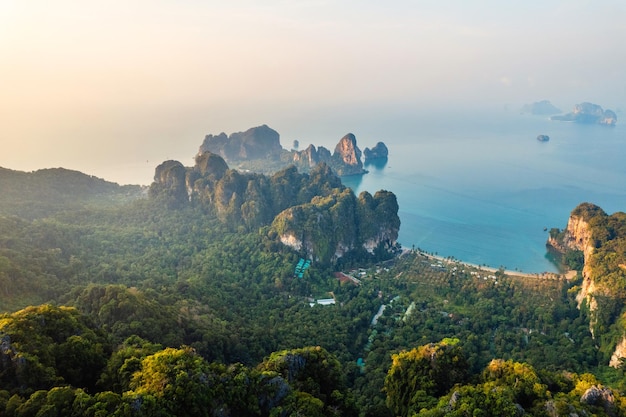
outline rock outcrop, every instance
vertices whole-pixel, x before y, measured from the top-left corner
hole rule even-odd
[[[616,416],[615,396],[612,390],[608,388],[595,385],[593,385],[584,392],[580,399],[580,403],[584,404],[602,407],[608,416]]]
[[[617,345],[610,359],[609,366],[615,368],[620,368],[622,365],[622,359],[626,357],[626,336],[623,336],[619,343]]]
[[[180,205],[185,203],[188,199],[188,194],[186,186],[187,178],[187,170],[180,161],[168,160],[157,166],[155,170],[154,181],[150,189],[151,196],[161,195],[167,197],[169,205]]]
[[[227,163],[221,157],[208,151],[203,153],[196,156],[196,164],[194,169],[198,171],[201,176],[213,176],[218,179],[222,178],[228,169],[229,169]]]
[[[617,114],[611,110],[605,110],[599,105],[587,102],[583,102],[574,106],[573,111],[564,115],[552,116],[550,120],[565,121],[569,121],[586,124],[597,124],[610,126],[614,126],[617,122]]]
[[[382,142],[378,142],[372,149],[366,147],[363,151],[364,161],[366,163],[376,160],[386,160],[388,157],[388,149],[386,145]]]
[[[582,271],[582,282],[576,297],[579,308],[587,308],[589,315],[589,329],[593,337],[601,344],[600,349],[607,353],[612,351],[610,366],[619,366],[620,360],[626,356],[626,329],[623,324],[626,313],[624,306],[626,299],[626,261],[623,249],[626,245],[626,213],[615,213],[609,216],[598,206],[588,203],[583,203],[573,210],[568,221],[567,227],[562,233],[555,229],[551,232],[548,244],[564,254],[570,249],[582,251],[584,260]],[[620,330],[622,334],[618,341],[614,338],[603,338],[605,332],[615,326],[611,331]]]
[[[207,135],[199,148],[197,156],[210,152],[223,158],[225,162],[237,164],[238,169],[270,174],[277,172],[292,164],[296,166],[300,172],[306,173],[322,162],[326,164],[339,176],[361,174],[367,173],[361,160],[361,152],[357,145],[355,136],[351,133],[343,137],[336,146],[333,153],[323,146],[317,148],[313,145],[309,145],[305,150],[297,150],[300,144],[299,140],[294,142],[293,150],[284,150],[280,144],[280,138],[278,133],[266,125],[262,125],[243,132],[233,133],[228,137],[224,132],[217,135]],[[379,143],[375,149],[373,157],[387,153],[386,145]]]
[[[561,110],[554,106],[550,101],[546,100],[541,100],[543,101],[535,102],[530,104],[526,104],[522,107],[521,112],[522,113],[530,114],[535,115],[552,115],[556,114],[561,113]]]
[[[318,262],[333,263],[347,254],[353,252],[365,252],[373,255],[391,252],[395,249],[400,223],[397,213],[398,206],[395,194],[385,191],[379,191],[374,196],[364,191],[358,198],[348,189],[335,192],[323,198],[315,198],[309,203],[292,207],[280,213],[273,221],[272,228],[278,235],[282,243],[304,253],[309,258]]]
[[[210,135],[206,135],[204,140],[199,150],[199,154],[209,151],[219,155],[227,161],[234,161],[254,159],[270,159],[274,160],[279,159],[283,149],[280,144],[280,138],[278,132],[270,128],[266,124],[258,127],[254,127],[243,132],[232,133],[228,138],[224,132],[216,136]]]
[[[304,151],[294,152],[293,157],[293,161],[296,166],[303,165],[307,166],[312,167],[316,166],[320,161],[320,157],[317,150],[315,146],[311,144]],[[329,157],[331,152],[328,152]]]
[[[347,175],[364,174],[363,165],[361,159],[361,151],[357,145],[356,138],[353,133],[348,133],[342,138],[336,146],[333,154],[333,158],[335,162],[334,166],[339,176]]]
[[[602,210],[593,204],[583,203],[576,208],[571,214],[568,220],[567,227],[558,238],[551,234],[547,243],[561,253],[565,253],[569,250],[582,250],[585,261],[582,273],[583,277],[583,282],[581,288],[576,298],[579,309],[585,301],[589,309],[592,317],[590,325],[590,330],[593,336],[594,323],[593,318],[593,314],[597,307],[597,303],[593,296],[595,289],[594,283],[591,277],[591,273],[590,260],[594,250],[592,243],[592,235],[591,228],[588,222],[591,213],[597,213]]]
[[[322,263],[329,264],[351,254],[359,259],[375,257],[379,259],[394,253],[400,225],[397,200],[394,194],[386,191],[379,191],[373,196],[365,192],[357,198],[349,187],[343,186],[339,178],[327,164],[320,162],[308,173],[299,173],[294,165],[270,176],[253,173],[243,173],[230,169],[222,157],[209,151],[197,155],[195,167],[187,168],[177,161],[167,161],[156,167],[155,180],[150,189],[150,194],[154,201],[163,201],[170,207],[175,208],[185,205],[200,205],[205,212],[215,214],[224,224],[235,229],[242,227],[250,231],[265,226],[270,226],[270,233],[279,241],[308,257]],[[350,162],[350,154],[358,159],[357,149],[348,147],[340,149]],[[309,155],[320,155],[310,148]]]
[[[292,151],[291,161],[300,171],[307,172],[318,164],[323,163],[327,164],[339,176],[363,174],[367,172],[363,168],[363,164],[361,160],[362,151],[358,148],[355,136],[349,133],[340,140],[336,146],[332,154],[328,149],[322,146],[316,148],[311,144],[307,149],[300,151]]]

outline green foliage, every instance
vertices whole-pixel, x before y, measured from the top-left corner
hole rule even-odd
[[[190,348],[184,347],[180,349],[168,348],[146,357],[141,362],[141,370],[135,373],[130,383],[132,391],[129,395],[139,397],[150,396],[156,399],[157,407],[170,414],[182,416],[208,416],[216,394],[214,390],[216,383],[216,375],[211,371],[207,362],[198,355]]]
[[[396,198],[392,193],[380,191],[373,197],[365,191],[357,199],[349,189],[335,189],[330,195],[323,197],[315,197],[309,203],[295,206],[278,214],[272,224],[272,231],[281,236],[291,236],[303,243],[305,255],[325,264],[336,264],[340,255],[344,263],[348,259],[373,259],[380,260],[389,258],[392,243],[396,241],[400,223],[397,213],[398,209]],[[379,243],[369,254],[362,249],[364,245],[372,245],[373,241]]]
[[[457,339],[451,342],[443,341],[436,344],[432,343],[418,348],[392,355],[392,363],[385,379],[385,391],[387,395],[387,405],[398,415],[407,416],[418,411],[423,408],[427,408],[436,404],[436,398],[446,393],[454,384],[461,383],[467,378],[468,366]]]
[[[129,390],[131,381],[134,375],[141,370],[142,359],[163,349],[161,345],[151,343],[137,336],[131,336],[120,345],[111,356],[107,362],[106,368],[103,371],[98,382],[98,388],[115,392],[121,394]]]
[[[475,383],[454,386],[446,395],[440,397],[436,405],[421,409],[416,415],[421,417],[450,416],[520,416],[524,415],[543,416],[584,415],[609,416],[622,415],[624,405],[623,400],[617,392],[604,387],[591,375],[585,374],[538,372],[530,365],[511,361],[493,360],[483,371],[480,380]]]
[[[73,308],[44,305],[37,307],[29,307],[12,314],[0,315],[0,338],[2,346],[0,353],[0,383],[3,388],[15,392],[31,392],[38,389],[45,389],[65,383],[92,389],[100,372],[105,365],[109,347],[101,331],[95,330],[87,318],[81,315]]]
[[[584,261],[589,280],[593,282],[593,293],[589,296],[594,298],[595,309],[592,313],[592,324],[594,328],[594,333],[602,338],[601,349],[604,355],[603,360],[607,360],[617,341],[623,334],[625,329],[617,320],[626,310],[624,306],[626,302],[626,213],[619,212],[609,215],[598,206],[588,203],[582,203],[572,211],[572,215],[581,218],[588,225],[590,233],[590,244],[593,250]],[[569,251],[563,260],[576,270],[582,269],[583,257],[579,251]]]
[[[80,210],[86,207],[114,207],[134,200],[141,197],[142,191],[140,186],[123,186],[98,178],[78,172],[61,168],[43,169],[28,173],[6,169],[0,167],[0,189],[2,193],[0,200],[0,216],[19,216],[28,220],[47,217],[53,214],[69,210]]]
[[[584,264],[584,255],[582,251],[578,250],[569,250],[565,255],[563,260],[570,270],[582,271]]]
[[[136,336],[152,341],[158,341],[167,345],[181,345],[184,341],[184,336],[178,318],[178,312],[169,306],[161,304],[157,300],[148,298],[145,293],[135,288],[128,288],[123,285],[89,285],[75,298],[74,303],[81,312],[95,318],[95,322],[104,329],[117,343],[131,336]]]
[[[487,382],[493,382],[495,385],[508,387],[518,403],[525,407],[531,406],[536,400],[545,398],[546,394],[546,386],[541,383],[538,376],[530,365],[511,361],[504,361],[500,359],[491,361],[483,373],[483,379]]]
[[[284,377],[290,384],[300,391],[306,392],[324,400],[331,399],[333,391],[345,389],[345,382],[341,370],[341,365],[333,356],[320,346],[280,351],[273,354],[259,366],[262,371],[273,371]]]
[[[388,417],[398,410],[426,415],[515,415],[522,406],[529,415],[567,414],[607,415],[602,405],[580,405],[580,396],[593,387],[607,388],[583,372],[598,372],[597,364],[611,354],[610,348],[597,349],[588,329],[588,312],[576,310],[576,287],[558,277],[508,277],[503,271],[485,272],[449,261],[433,268],[434,260],[415,252],[373,266],[372,260],[389,258],[384,242],[373,254],[351,251],[335,264],[362,280],[359,286],[333,278],[334,268],[314,261],[302,279],[293,279],[294,266],[302,255],[278,243],[279,229],[297,223],[315,239],[324,257],[333,258],[337,241],[395,240],[379,230],[399,228],[396,197],[387,192],[354,196],[324,164],[304,176],[292,167],[269,177],[200,165],[184,173],[196,193],[176,207],[157,196],[122,206],[117,203],[104,207],[61,205],[38,220],[0,216],[0,306],[5,312],[48,301],[77,308],[42,306],[0,317],[0,415],[159,416],[175,415],[180,394],[195,407],[213,415],[356,415]],[[588,213],[599,215],[593,226],[607,229],[596,237],[598,258],[592,260],[598,282],[616,290],[599,298],[598,332],[603,332],[601,345],[614,345],[621,334],[623,316],[620,236],[623,219],[620,215],[605,216],[591,207]],[[393,361],[417,346],[430,347],[436,361],[420,361],[419,356]],[[336,305],[309,307],[309,298],[334,297]],[[466,365],[453,367],[448,349],[456,351]],[[285,208],[294,213],[294,219],[278,217],[273,228],[269,224]],[[617,386],[624,375],[600,370]],[[391,411],[382,390],[390,372],[389,385]],[[373,325],[372,318],[384,303],[384,312]],[[622,412],[621,398],[616,396],[615,407]],[[156,390],[159,380],[170,390]],[[399,383],[405,375],[414,386]],[[395,366],[394,361],[413,365]]]

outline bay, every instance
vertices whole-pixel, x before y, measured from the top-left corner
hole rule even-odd
[[[388,162],[382,166],[367,165],[369,173],[362,176],[345,177],[341,180],[356,192],[386,190],[394,192],[398,199],[401,223],[399,241],[404,248],[419,248],[428,252],[475,264],[533,273],[558,271],[549,258],[545,244],[551,227],[565,228],[571,211],[581,202],[593,202],[609,213],[626,210],[626,164],[622,161],[626,155],[626,131],[620,123],[614,127],[551,121],[545,117],[525,115],[503,109],[499,112],[428,115],[422,114],[395,120],[379,136],[389,149]],[[540,133],[550,136],[549,142],[540,142],[536,138]],[[360,147],[376,144],[362,145],[357,134]]]

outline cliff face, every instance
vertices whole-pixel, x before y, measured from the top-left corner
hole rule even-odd
[[[205,212],[215,214],[221,221],[235,229],[241,227],[251,230],[269,225],[273,235],[284,244],[310,258],[323,263],[332,263],[350,253],[362,257],[373,256],[382,257],[395,249],[400,223],[396,198],[393,193],[380,191],[373,196],[364,192],[358,199],[325,163],[318,163],[308,174],[301,174],[292,166],[271,176],[252,173],[243,173],[229,169],[223,158],[210,152],[204,152],[196,157],[196,166],[187,169],[178,161],[167,161],[157,167],[150,194],[156,201],[162,200],[172,208],[190,204],[201,206]]]
[[[333,153],[321,146],[317,148],[313,145],[309,145],[305,150],[284,150],[280,144],[280,138],[279,133],[265,125],[261,125],[242,132],[233,133],[228,136],[224,133],[217,135],[206,135],[197,155],[201,157],[206,151],[219,156],[229,163],[236,163],[240,169],[269,174],[275,173],[291,165],[295,165],[299,171],[304,173],[308,172],[321,163],[327,164],[338,176],[363,174],[367,172],[363,167],[361,159],[362,151],[358,148],[355,136],[351,133],[344,136],[337,144]],[[374,151],[373,158],[378,154],[387,153],[386,147],[380,141]]]
[[[559,240],[551,235],[547,243],[563,254],[569,250],[579,250],[583,252],[585,263],[583,270],[583,281],[581,289],[576,298],[579,309],[585,300],[592,316],[597,306],[593,296],[595,288],[590,273],[590,261],[594,248],[591,243],[592,239],[591,227],[583,215],[578,215],[573,212],[568,221],[567,226]],[[590,323],[590,329],[593,335],[593,323]]]
[[[324,163],[331,167],[334,172],[339,176],[363,174],[367,172],[363,168],[363,163],[361,159],[362,152],[357,145],[356,137],[352,133],[348,133],[337,144],[332,155],[329,150],[321,146],[317,149],[312,145],[302,151],[292,151],[292,162],[301,171],[306,172],[320,163]]]
[[[580,308],[583,301],[587,301],[592,312],[593,312],[592,303],[593,294],[594,290],[590,272],[590,260],[594,250],[592,243],[592,237],[591,228],[588,222],[581,216],[572,215],[568,221],[564,240],[564,244],[570,248],[579,250],[583,252],[585,263],[582,273],[583,275],[583,282],[581,290],[577,296],[577,301]]]
[[[224,132],[216,136],[210,135],[206,135],[204,140],[199,150],[199,155],[208,151],[219,155],[227,161],[234,161],[252,159],[261,159],[265,158],[274,159],[279,159],[282,149],[278,132],[270,128],[266,125],[255,127],[243,132],[236,132],[227,137]]]
[[[365,191],[357,199],[351,191],[346,189],[342,191],[337,190],[326,197],[312,199],[310,203],[292,207],[280,213],[273,221],[272,228],[278,235],[282,243],[304,253],[309,258],[319,262],[332,263],[352,252],[360,252],[375,255],[379,250],[383,253],[393,251],[396,246],[400,223],[397,213],[398,207],[395,194],[381,190],[373,196]]]
[[[311,144],[307,149],[298,152],[294,152],[293,156],[293,160],[294,164],[299,165],[303,165],[307,166],[312,167],[316,166],[320,161],[320,157],[315,146]]]
[[[366,147],[363,152],[364,159],[366,163],[375,160],[388,159],[388,149],[386,145],[382,142],[378,142],[374,148],[370,149]]]
[[[346,166],[348,171],[352,171],[356,170],[360,173],[362,171],[361,152],[356,143],[356,138],[353,133],[348,133],[342,138],[336,146],[333,155],[333,157],[340,159]]]
[[[624,336],[617,345],[610,359],[609,366],[616,368],[619,368],[621,365],[621,360],[626,357],[626,336]]]
[[[576,298],[579,308],[585,305],[589,312],[589,328],[592,335],[600,345],[600,349],[606,356],[612,351],[610,362],[611,366],[619,366],[620,361],[626,354],[626,329],[622,324],[626,315],[624,304],[626,297],[626,279],[624,255],[623,249],[626,244],[626,214],[616,213],[610,216],[597,206],[584,202],[574,210],[569,218],[567,228],[557,236],[552,234],[548,243],[558,250],[564,253],[571,249],[583,251],[584,265],[582,272],[583,280]]]
[[[187,170],[179,161],[170,160],[162,163],[155,168],[154,182],[150,189],[150,196],[162,195],[168,198],[168,205],[172,206],[184,204],[188,199],[188,195],[186,185]]]

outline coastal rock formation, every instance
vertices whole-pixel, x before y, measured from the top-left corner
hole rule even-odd
[[[561,110],[554,106],[550,101],[546,100],[541,100],[543,101],[535,102],[530,104],[526,104],[522,107],[521,112],[522,113],[536,115],[552,115],[556,114],[561,113]]]
[[[296,166],[300,166],[303,165],[313,167],[320,162],[320,157],[317,150],[314,145],[310,144],[305,150],[293,153],[293,161]],[[328,152],[328,159],[330,156],[330,152]],[[324,149],[323,147],[319,149]]]
[[[388,159],[388,149],[386,145],[382,142],[378,142],[372,149],[367,148],[367,147],[363,150],[363,154],[365,163],[375,160]]]
[[[327,164],[336,174],[340,176],[362,174],[366,172],[363,168],[363,164],[361,160],[361,152],[357,145],[356,138],[351,132],[342,138],[336,146],[332,154],[328,149],[322,146],[316,149],[312,144],[307,149],[300,151],[292,151],[291,161],[301,172],[307,172],[318,164],[323,163]]]
[[[350,190],[345,190],[333,193],[323,198],[315,198],[308,203],[291,207],[277,215],[272,224],[272,230],[277,233],[282,243],[304,253],[309,258],[321,263],[333,263],[350,252],[366,252],[373,256],[377,251],[392,252],[396,246],[400,223],[397,214],[398,206],[395,194],[385,191],[379,191],[374,196],[364,191],[357,199]]]
[[[204,140],[199,150],[200,154],[209,151],[219,155],[227,161],[234,161],[252,159],[261,159],[265,158],[274,159],[279,159],[282,151],[278,132],[270,128],[266,124],[258,127],[254,127],[243,132],[232,133],[228,138],[224,132],[216,136],[210,135],[206,135]]]
[[[326,163],[320,162],[308,173],[300,173],[293,165],[270,176],[253,173],[244,173],[230,169],[222,157],[208,151],[196,156],[195,167],[185,168],[179,161],[166,161],[156,168],[155,181],[150,188],[150,195],[155,202],[163,202],[172,208],[188,205],[200,205],[207,213],[213,213],[226,225],[234,229],[243,228],[249,231],[269,225],[269,235],[311,259],[321,263],[330,264],[345,256],[353,256],[360,259],[373,257],[380,259],[393,253],[396,248],[400,222],[398,215],[398,204],[394,194],[386,191],[379,191],[373,197],[365,191],[357,198],[351,189],[342,185],[341,180]],[[360,160],[352,138],[348,137],[343,146],[339,148],[334,158],[343,158],[357,165]],[[308,157],[312,159],[320,153],[310,146]]]
[[[596,340],[600,340],[606,331],[614,325],[622,332],[620,340],[604,341],[601,349],[613,352],[610,361],[611,366],[619,366],[620,360],[626,356],[626,330],[622,323],[626,313],[624,306],[626,299],[626,262],[624,248],[626,244],[626,213],[616,213],[609,216],[598,206],[584,202],[573,210],[568,221],[567,228],[561,232],[556,229],[551,230],[548,244],[560,252],[566,254],[571,250],[582,250],[584,261],[582,272],[582,282],[576,297],[578,307],[587,309],[589,316],[589,328],[592,335]]]
[[[584,301],[589,308],[592,318],[590,325],[590,330],[593,336],[594,328],[593,314],[597,308],[597,303],[594,297],[595,287],[593,280],[591,278],[591,271],[590,260],[594,251],[594,247],[592,244],[592,231],[587,219],[602,210],[593,204],[583,203],[574,210],[569,217],[566,229],[558,237],[551,233],[547,243],[561,253],[565,253],[569,250],[578,250],[583,252],[585,262],[582,273],[583,277],[583,282],[581,288],[576,298],[579,309]]]
[[[326,164],[339,176],[361,174],[367,173],[361,160],[361,152],[357,145],[355,136],[350,133],[344,136],[338,143],[333,152],[322,146],[316,148],[313,144],[302,150],[297,150],[300,144],[297,140],[293,142],[294,146],[291,150],[283,149],[280,143],[280,138],[278,133],[266,125],[262,125],[243,132],[233,133],[228,137],[224,132],[217,135],[206,135],[197,153],[198,158],[206,152],[210,152],[223,158],[225,162],[236,164],[237,169],[269,174],[276,173],[292,164],[296,166],[300,172],[306,173],[322,162]],[[376,157],[387,153],[386,145],[379,143],[373,151],[372,157]]]
[[[565,121],[570,121],[587,124],[598,124],[610,126],[614,126],[617,122],[617,115],[611,110],[603,110],[601,106],[588,102],[584,102],[574,106],[573,111],[564,115],[552,116],[550,120]]]
[[[363,166],[361,159],[361,150],[357,147],[356,138],[353,133],[348,133],[342,138],[336,146],[333,154],[333,158],[336,162],[335,164],[338,175],[352,175],[364,173]]]

